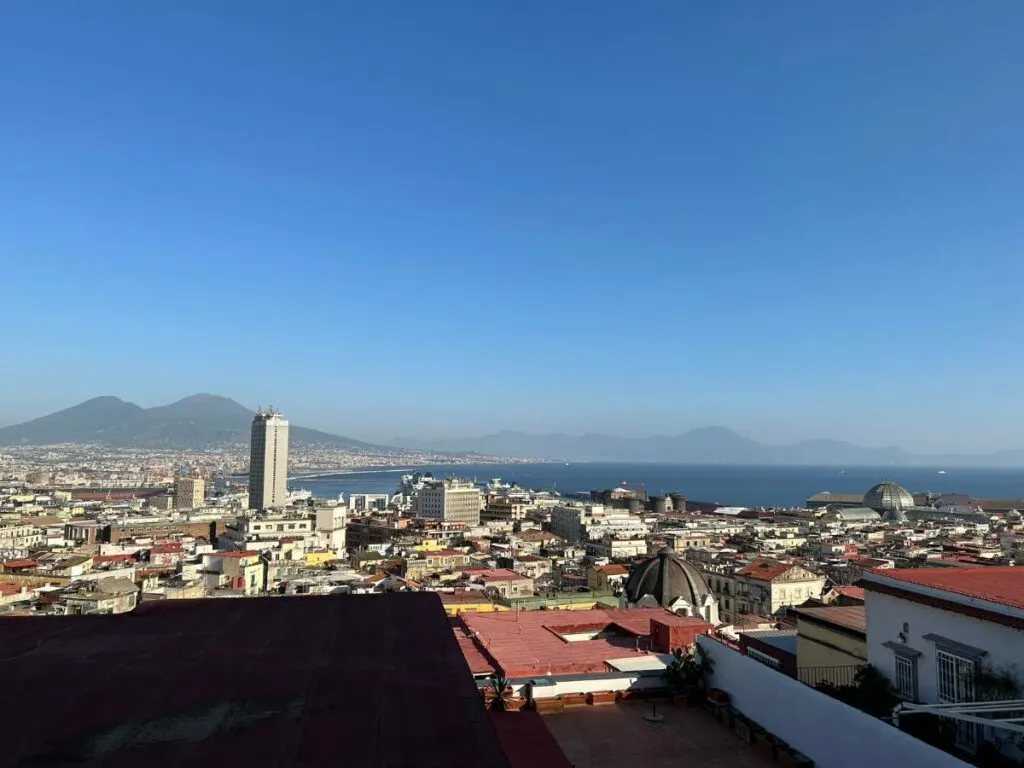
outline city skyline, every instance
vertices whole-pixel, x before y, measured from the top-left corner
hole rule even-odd
[[[783,8],[590,3],[586,15],[538,1],[485,10],[465,3],[350,9],[321,1],[285,11],[273,3],[139,5],[69,6],[56,15],[30,4],[6,10],[0,44],[8,116],[0,130],[10,160],[0,181],[6,313],[18,322],[3,344],[16,373],[0,382],[0,425],[17,423],[107,393],[150,408],[195,391],[221,392],[251,406],[272,401],[298,423],[383,444],[406,435],[427,440],[508,430],[641,436],[720,424],[764,443],[830,438],[920,452],[982,452],[1022,448],[1021,332],[1009,315],[1024,265],[1017,254],[1024,237],[1019,71],[1024,71],[1024,7],[1010,1],[974,6],[940,0],[853,8],[798,2]],[[246,380],[252,338],[282,351],[283,363]],[[255,296],[275,310],[253,313]],[[54,366],[77,375],[46,376]]]

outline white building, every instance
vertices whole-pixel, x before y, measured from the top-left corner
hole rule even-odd
[[[1017,681],[1016,699],[1024,699],[1024,674],[1013,666],[1024,662],[1024,567],[975,567],[917,568],[865,572],[860,583],[865,589],[868,662],[888,677],[905,701],[928,705],[964,703],[991,698],[986,681],[991,672],[1009,672]],[[976,751],[982,739],[993,740],[993,728],[960,719],[957,726],[957,746],[969,752]],[[1019,760],[1022,753],[1009,743],[1007,755]],[[1007,732],[1000,729],[994,733],[1010,743]]]
[[[289,423],[277,412],[259,410],[252,421],[249,478],[249,507],[258,510],[285,507],[288,501],[287,486],[287,471],[289,432]]]
[[[354,493],[349,495],[348,504],[353,513],[362,513],[386,510],[390,502],[390,498],[388,494],[384,493]]]
[[[427,482],[417,490],[414,499],[414,512],[420,517],[432,519],[463,523],[469,526],[479,525],[481,509],[483,505],[481,491],[472,482],[453,478],[448,478],[444,480]]]
[[[331,507],[317,508],[315,515],[315,530],[319,545],[335,554],[344,554],[346,546],[346,507]]]
[[[43,541],[42,531],[34,525],[19,522],[0,524],[0,557],[7,558],[14,558],[23,557],[27,555],[31,547],[38,545]]]
[[[551,531],[570,542],[583,542],[600,539],[606,536],[617,538],[634,538],[647,536],[651,528],[638,516],[630,514],[627,510],[611,508],[606,508],[602,505],[586,504],[570,504],[554,507],[551,512]]]

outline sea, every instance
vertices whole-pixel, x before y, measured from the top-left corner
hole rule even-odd
[[[482,482],[497,477],[525,488],[573,493],[619,486],[624,483],[643,485],[649,495],[678,492],[691,500],[717,503],[727,506],[801,507],[807,498],[824,491],[836,493],[863,493],[878,482],[895,481],[912,492],[959,492],[975,497],[1002,498],[1024,498],[1024,469],[970,469],[913,467],[836,467],[697,465],[592,462],[584,463],[534,463],[442,465],[399,468],[367,468],[327,474],[299,473],[288,481],[291,489],[306,489],[318,497],[337,497],[339,493],[393,493],[403,473],[430,472],[436,477],[458,476]]]

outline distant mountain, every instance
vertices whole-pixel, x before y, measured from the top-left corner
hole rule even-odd
[[[953,454],[913,454],[896,447],[862,447],[847,442],[825,439],[809,440],[789,445],[770,445],[755,441],[724,427],[703,427],[677,435],[629,438],[598,434],[571,435],[561,434],[534,435],[510,430],[475,438],[424,440],[398,438],[395,443],[407,447],[427,450],[475,452],[495,456],[525,457],[574,461],[604,461],[715,464],[752,464],[871,466],[924,465],[929,466],[1024,467],[1024,451],[1006,451],[981,455]]]
[[[0,429],[0,445],[100,442],[115,445],[141,447],[196,448],[249,441],[253,411],[226,397],[207,394],[197,394],[168,405],[146,409],[112,396],[100,397],[34,420]],[[294,425],[290,429],[290,440],[294,443],[312,443],[359,449],[373,448],[370,444]]]

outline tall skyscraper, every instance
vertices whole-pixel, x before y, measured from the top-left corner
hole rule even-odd
[[[251,447],[249,477],[249,508],[259,510],[284,507],[286,503],[287,489],[287,467],[289,423],[277,412],[272,410],[266,411],[260,409],[253,418],[251,433]]]

